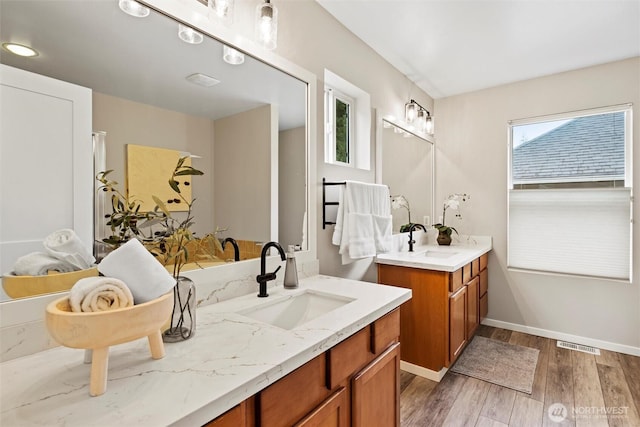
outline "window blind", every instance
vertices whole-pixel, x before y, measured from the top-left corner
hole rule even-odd
[[[599,277],[631,281],[631,190],[627,188],[609,189],[529,190],[509,190],[508,266],[512,268]]]

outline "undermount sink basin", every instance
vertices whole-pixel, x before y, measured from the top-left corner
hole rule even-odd
[[[284,329],[289,330],[306,323],[320,316],[328,313],[345,305],[355,299],[308,290],[302,293],[266,302],[257,306],[239,311],[237,313],[250,318]]]
[[[416,257],[425,257],[443,259],[449,258],[458,254],[458,252],[448,252],[431,250],[427,250],[427,251],[415,254]]]

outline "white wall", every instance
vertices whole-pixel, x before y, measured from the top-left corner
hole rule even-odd
[[[490,255],[489,272],[489,318],[498,321],[633,347],[640,353],[640,227],[636,224],[633,239],[635,249],[632,286],[601,280],[510,272],[506,269],[507,246],[507,124],[508,120],[631,102],[635,105],[633,128],[634,168],[634,185],[637,192],[640,187],[640,149],[638,142],[640,131],[640,57],[628,60],[583,69],[436,100],[436,207],[440,206],[445,196],[454,192],[467,192],[473,196],[465,207],[464,224],[465,233],[493,235],[494,248]],[[584,230],[595,239],[607,239],[606,235],[597,230]],[[633,202],[637,218],[638,202]]]
[[[238,240],[270,241],[272,193],[270,180],[265,178],[271,176],[271,151],[274,108],[270,105],[254,109],[214,121],[215,133],[214,164],[214,191],[216,203],[214,209],[215,227],[229,228],[225,235]]]
[[[300,127],[279,132],[279,182],[279,231],[278,240],[286,250],[288,245],[302,245],[303,233],[303,218],[305,214],[306,198],[306,172],[305,127]]]
[[[204,172],[204,176],[192,178],[193,198],[198,200],[194,203],[193,212],[197,222],[193,229],[201,235],[213,231],[212,225],[213,209],[214,199],[211,195],[213,183],[213,146],[214,140],[213,121],[207,118],[193,116],[95,92],[93,92],[93,131],[106,131],[106,161],[107,169],[114,169],[110,177],[119,183],[119,190],[124,194],[126,190],[125,172],[126,168],[126,144],[132,144],[186,151],[203,157],[192,161],[192,165]]]

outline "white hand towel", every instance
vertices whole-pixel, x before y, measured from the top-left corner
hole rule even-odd
[[[84,245],[74,231],[70,229],[62,229],[52,233],[46,237],[43,244],[48,254],[56,258],[65,261],[74,266],[79,270],[90,268],[94,265],[95,259],[90,251]]]
[[[340,246],[339,252],[342,256],[342,264],[347,264],[357,259],[371,257],[381,252],[389,252],[392,248],[391,217],[389,191],[388,187],[384,185],[372,184],[351,181],[347,181],[344,190],[340,195],[337,220],[332,239],[332,243]]]
[[[47,275],[49,271],[56,271],[62,273],[67,273],[77,270],[74,266],[62,260],[53,257],[46,253],[38,252],[34,252],[20,257],[16,261],[13,268],[13,274],[21,276],[25,275],[32,276],[36,276]]]
[[[70,291],[69,297],[71,308],[73,312],[97,312],[104,311],[132,306],[134,302],[133,296],[130,290],[124,282],[115,278],[107,277],[88,277],[77,281]]]
[[[169,291],[177,282],[159,261],[136,239],[132,239],[107,255],[98,265],[98,269],[104,276],[113,277],[121,280],[127,284],[133,295],[135,304],[147,302],[157,298]]]

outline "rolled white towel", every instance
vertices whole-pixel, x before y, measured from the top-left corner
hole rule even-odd
[[[159,261],[136,239],[132,239],[107,255],[98,265],[98,270],[105,276],[118,278],[127,284],[133,295],[135,304],[147,302],[157,298],[169,291],[175,286],[176,281]]]
[[[77,270],[74,266],[65,261],[53,257],[46,253],[39,252],[35,252],[19,257],[16,261],[13,268],[13,274],[21,276],[25,275],[32,276],[38,276],[47,275],[49,271],[57,271],[61,273],[71,272]]]
[[[132,306],[134,302],[133,296],[130,290],[125,283],[118,279],[109,277],[89,277],[78,280],[70,290],[69,299],[71,308],[73,312],[97,312],[110,310]]]
[[[84,245],[74,231],[70,229],[62,229],[52,233],[44,239],[43,244],[47,252],[52,256],[61,260],[65,261],[80,270],[92,267],[95,263],[95,259],[90,251]]]

